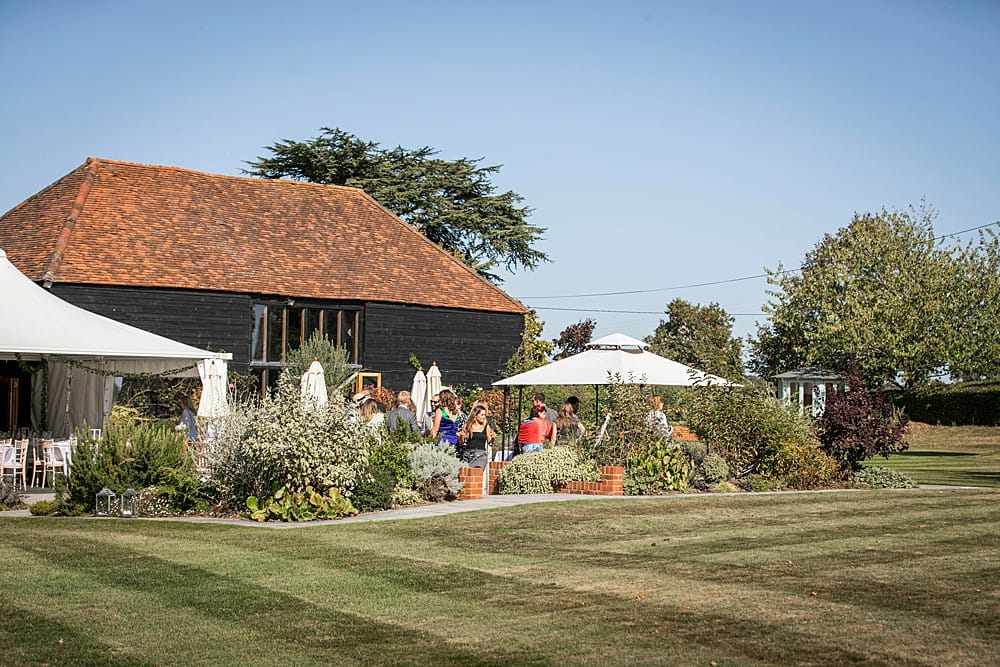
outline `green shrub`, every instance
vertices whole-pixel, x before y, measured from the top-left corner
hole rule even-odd
[[[709,453],[704,456],[701,464],[701,468],[706,482],[710,484],[715,484],[726,481],[730,479],[730,469],[724,458],[715,453]]]
[[[955,425],[1000,425],[1000,382],[995,381],[987,382],[967,382],[948,385],[932,385],[913,389],[889,397],[897,406],[902,408],[912,420],[932,424]]]
[[[423,500],[421,492],[408,486],[401,485],[397,485],[393,492],[391,503],[391,507],[406,507],[420,504]]]
[[[400,432],[401,438],[397,439],[392,434],[372,444],[368,460],[369,465],[373,468],[381,468],[392,474],[395,482],[415,486],[416,480],[410,469],[409,456],[421,442],[419,439],[411,441],[409,429],[402,424],[406,433]]]
[[[54,486],[64,505],[63,513],[76,514],[92,511],[96,493],[105,486],[120,495],[126,488],[140,489],[194,476],[193,460],[185,450],[186,441],[183,434],[178,434],[170,423],[126,423],[121,425],[107,425],[100,440],[93,438],[87,429],[80,429],[72,456],[71,473],[69,477],[57,476]]]
[[[837,461],[816,446],[793,443],[786,443],[776,451],[765,466],[773,477],[779,480],[785,488],[803,490],[831,487],[841,483],[844,476],[843,470]]]
[[[22,508],[24,505],[21,494],[13,483],[8,483],[0,478],[0,510],[10,510]]]
[[[286,351],[282,364],[282,373],[283,379],[298,388],[302,376],[314,360],[318,360],[323,367],[325,381],[330,400],[337,401],[337,387],[347,380],[353,373],[346,348],[337,346],[315,332],[300,347]]]
[[[915,488],[916,484],[909,477],[895,470],[879,466],[869,466],[854,472],[852,478],[854,485],[859,488],[879,489],[884,488]]]
[[[584,458],[575,447],[566,446],[547,449],[540,452],[518,455],[506,466],[502,469],[498,479],[498,486],[500,494],[515,494],[552,493],[556,487],[571,481],[601,481],[600,472],[593,461]]]
[[[61,503],[57,500],[41,500],[34,503],[27,508],[33,516],[50,516],[55,514],[61,510]]]
[[[286,485],[276,491],[272,497],[262,502],[256,496],[247,497],[246,505],[250,512],[250,518],[260,522],[274,520],[284,522],[296,522],[327,519],[337,519],[355,515],[359,512],[353,507],[351,501],[334,488],[329,488],[324,494],[307,485],[303,490],[294,490]]]
[[[625,468],[623,487],[625,495],[654,495],[673,490],[682,491],[687,488],[693,468],[686,455],[680,447],[661,439],[647,443],[646,448],[630,460]]]
[[[683,407],[686,422],[703,442],[708,442],[729,464],[733,477],[739,479],[753,475],[774,476],[768,466],[780,448],[790,443],[807,446],[815,440],[811,419],[800,414],[794,406],[786,405],[774,397],[767,386],[753,384],[740,387],[694,387],[685,397]]]
[[[231,506],[242,507],[248,496],[267,497],[278,488],[304,489],[309,486],[324,494],[330,488],[342,489],[346,496],[361,482],[361,476],[368,464],[369,449],[376,437],[366,424],[353,420],[344,403],[334,398],[324,406],[318,407],[302,401],[299,388],[284,374],[275,394],[246,402],[234,402],[228,416],[216,422],[209,455],[213,476]]]
[[[782,482],[765,476],[757,475],[749,477],[749,490],[753,492],[779,491],[784,489]]]
[[[696,465],[700,465],[702,461],[707,453],[707,448],[705,444],[699,441],[683,441],[680,444],[682,450],[688,457],[691,462]]]
[[[641,456],[657,443],[664,439],[646,419],[650,410],[649,395],[642,385],[631,383],[638,378],[623,378],[617,374],[611,374],[611,382],[607,385],[609,416],[607,428],[601,442],[595,446],[594,453],[598,465],[626,466],[631,459]]]
[[[356,509],[360,512],[389,509],[392,505],[393,497],[397,482],[393,473],[384,467],[372,466],[367,471],[361,475],[361,481],[352,492],[351,500]]]
[[[461,463],[456,456],[454,448],[446,443],[425,443],[415,448],[408,456],[408,462],[410,471],[423,487],[425,498],[436,502],[449,497],[457,497],[462,487],[458,474]]]
[[[744,490],[729,481],[724,481],[711,485],[709,491],[716,493],[737,493]]]

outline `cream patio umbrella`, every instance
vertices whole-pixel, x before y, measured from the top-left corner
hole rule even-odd
[[[427,391],[425,400],[426,406],[424,413],[431,411],[430,401],[432,396],[440,393],[442,386],[442,378],[440,370],[434,361],[431,367],[426,374],[427,382]]]
[[[325,373],[322,365],[318,360],[314,360],[301,378],[301,394],[302,400],[318,407],[325,405],[328,401],[328,394],[325,379]]]
[[[218,359],[204,359],[197,362],[198,370],[203,386],[202,392],[198,407],[197,416],[202,418],[213,419],[229,415],[227,395],[228,384],[227,373],[227,365],[225,361]]]
[[[427,389],[427,379],[422,369],[418,369],[414,376],[410,392],[418,422],[422,420],[424,415],[430,410],[424,408],[428,394]]]

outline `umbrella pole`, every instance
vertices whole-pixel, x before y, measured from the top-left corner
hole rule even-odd
[[[509,386],[504,386],[503,391],[503,402],[502,423],[504,427],[502,430],[503,437],[502,442],[502,459],[506,458],[507,447],[509,439],[509,401],[510,395]]]
[[[600,420],[599,399],[599,385],[594,384],[595,394],[595,410],[594,414],[595,418],[595,430],[598,425]]]
[[[523,387],[519,386],[518,399],[518,404],[516,428],[519,428],[522,420],[522,416],[521,412],[523,392]],[[512,444],[512,451],[518,448],[516,442]],[[517,430],[514,431],[517,433]]]

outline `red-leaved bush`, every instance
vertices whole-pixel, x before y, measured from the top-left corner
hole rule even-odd
[[[855,367],[847,374],[847,389],[833,389],[827,393],[825,411],[817,422],[817,430],[822,449],[839,462],[844,469],[853,471],[860,469],[860,463],[877,455],[887,458],[892,454],[904,451],[908,446],[904,439],[908,417],[888,403],[882,390],[866,388],[859,370]]]

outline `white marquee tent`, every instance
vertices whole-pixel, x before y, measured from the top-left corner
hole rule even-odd
[[[586,351],[526,372],[495,382],[493,386],[574,385],[606,385],[612,383],[616,375],[624,383],[670,386],[692,386],[696,384],[718,386],[727,386],[733,384],[726,379],[698,370],[647,351],[645,342],[617,333],[590,342]]]
[[[223,363],[232,358],[231,354],[205,351],[107,318],[65,302],[34,283],[9,262],[4,251],[0,249],[0,306],[5,314],[0,318],[0,359],[32,361],[45,360],[48,366],[48,402],[49,430],[56,436],[67,435],[85,422],[93,427],[101,427],[111,408],[115,373],[159,373],[178,368],[177,376],[197,376],[195,365],[199,360],[216,359]],[[41,381],[33,384],[33,414],[40,415]]]

